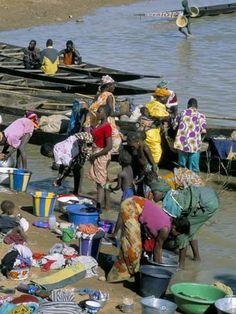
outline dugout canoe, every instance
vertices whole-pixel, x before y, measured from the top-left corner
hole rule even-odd
[[[6,74],[15,77],[19,77],[32,80],[41,82],[43,85],[34,84],[36,85],[30,84],[31,87],[36,87],[44,89],[60,90],[65,92],[74,93],[82,93],[90,95],[95,95],[97,92],[100,85],[100,80],[95,78],[81,78],[77,73],[77,76],[67,75],[61,75],[67,71],[58,73],[54,76],[48,76],[44,74],[40,71],[35,70],[33,71],[29,70],[17,69],[13,67],[9,67],[0,65],[0,74]],[[134,95],[152,93],[153,90],[120,83],[116,83],[116,86],[114,94],[117,96],[120,95]]]
[[[90,63],[84,62],[78,65],[72,65],[66,66],[62,64],[58,68],[71,73],[76,73],[86,75],[90,77],[100,78],[105,75],[109,75],[117,82],[136,80],[146,78],[161,78],[161,75],[155,75],[141,74],[130,72],[119,70]],[[23,52],[24,48],[18,46],[0,42],[0,63],[4,63],[4,56],[7,62],[7,58],[14,58],[17,66],[23,66],[22,60]]]
[[[50,143],[55,144],[66,139],[68,135],[61,133],[55,133],[43,132],[40,130],[35,130],[30,140],[30,144],[38,145],[40,146],[45,143]],[[170,149],[164,137],[162,141],[163,150],[168,158],[162,158],[160,166],[166,168],[173,168],[175,164],[172,162],[177,162],[177,154]],[[201,169],[205,171],[209,170],[207,167],[214,171],[218,171],[220,163],[219,158],[212,158],[208,166],[209,161],[205,152],[202,152],[200,161],[201,163]],[[207,135],[206,142],[210,136],[216,136],[223,135],[227,137],[234,131],[234,127],[224,127],[226,126],[219,127],[213,126],[209,126],[207,131]],[[23,116],[21,111],[17,110],[14,115],[2,113],[3,122],[0,126],[0,130],[2,131],[12,122],[18,118]],[[137,124],[134,122],[119,121],[120,130],[125,136],[128,132],[137,130]],[[235,173],[236,167],[236,162],[234,159],[231,163],[231,173]],[[112,158],[113,162],[118,160],[118,155],[113,153]],[[50,110],[51,115],[57,112]],[[223,161],[226,167],[227,165],[227,160]],[[32,104],[30,104],[30,108],[32,108]],[[41,108],[41,110],[47,110],[42,108]],[[34,110],[39,114],[41,113]],[[62,111],[58,112],[62,114]],[[20,114],[20,116],[15,114]],[[23,111],[25,112],[25,108]]]
[[[199,11],[199,15],[192,17],[194,18],[198,18],[206,16],[215,16],[223,14],[230,14],[236,12],[236,3],[230,3],[228,4],[223,4],[206,6],[198,7]],[[157,17],[172,18],[176,18],[179,14],[183,12],[182,10],[167,10],[169,11],[159,12],[149,12],[145,13],[135,14],[135,16],[140,16],[140,17],[144,16],[149,17]]]

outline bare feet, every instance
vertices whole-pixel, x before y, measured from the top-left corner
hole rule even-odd
[[[57,178],[54,182],[53,180],[53,186],[56,187],[60,187],[61,185],[61,183]]]

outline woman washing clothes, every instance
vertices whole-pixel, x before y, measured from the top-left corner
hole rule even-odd
[[[200,229],[206,221],[210,219],[219,207],[219,202],[217,194],[212,188],[204,186],[204,181],[195,173],[185,168],[175,168],[172,177],[168,174],[166,177],[160,178],[155,173],[151,173],[146,176],[144,180],[146,185],[150,188],[154,202],[162,201],[162,207],[167,213],[173,217],[177,217],[186,216],[190,223],[190,231],[188,235],[183,235],[176,237],[172,246],[179,249],[179,264],[180,268],[184,268],[187,249],[190,244],[193,254],[193,259],[200,262],[200,253],[199,253],[197,236]]]
[[[121,134],[115,122],[115,118],[125,114],[126,115],[130,116],[131,113],[127,112],[128,113],[123,113],[115,112],[115,98],[113,94],[115,89],[115,81],[109,76],[107,75],[102,77],[101,82],[100,90],[94,102],[89,108],[89,112],[87,115],[84,125],[85,128],[91,128],[95,127],[98,123],[97,116],[96,118],[96,113],[100,106],[105,105],[110,108],[110,112],[107,120],[110,124],[112,128],[112,152],[118,152],[122,141]]]
[[[97,118],[100,123],[92,131],[94,141],[93,145],[92,154],[90,158],[91,166],[89,173],[89,177],[97,184],[97,207],[102,208],[103,203],[105,199],[105,208],[107,208],[107,201],[108,201],[107,197],[105,198],[105,190],[105,186],[107,182],[108,172],[108,165],[111,158],[112,144],[112,128],[108,121],[108,117],[110,114],[110,107],[105,105],[101,105],[98,109],[96,113]]]
[[[22,119],[20,118],[11,123],[3,132],[0,132],[0,145],[4,145],[4,147],[1,155],[2,159],[8,159],[16,150],[17,152],[16,167],[19,168],[27,169],[27,158],[25,150],[26,145],[29,141],[32,135],[35,128],[38,128],[39,124],[37,115],[29,110]]]
[[[152,247],[154,260],[161,263],[162,259],[162,249],[164,241],[168,238],[169,235],[176,236],[182,234],[188,234],[189,230],[189,220],[185,217],[173,218],[160,208],[158,204],[156,204],[151,201],[141,197],[134,196],[122,202],[121,206],[120,217],[122,223],[121,246],[118,258],[108,275],[107,281],[112,282],[117,282],[125,280],[136,274],[139,270],[143,244],[145,245],[145,238],[142,242],[141,229],[145,228],[152,239]]]
[[[193,253],[193,259],[196,261],[201,261],[199,252],[197,236],[200,229],[204,224],[207,221],[214,215],[216,211],[219,207],[219,201],[218,196],[214,190],[210,187],[198,186],[192,186],[181,190],[171,190],[165,194],[163,201],[163,207],[166,212],[174,217],[178,217],[185,216],[188,218],[190,225],[190,231],[188,235],[181,235],[176,238],[176,244],[179,250],[179,267],[184,269],[186,255],[188,246],[190,245]]]

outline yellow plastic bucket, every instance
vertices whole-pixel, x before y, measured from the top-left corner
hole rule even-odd
[[[56,201],[56,195],[52,192],[39,192],[39,191],[31,194],[33,198],[33,213],[35,216],[42,217],[48,217],[52,215],[53,215],[53,213]]]

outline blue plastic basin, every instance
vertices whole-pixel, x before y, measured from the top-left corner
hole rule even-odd
[[[73,223],[77,225],[82,224],[96,224],[98,223],[99,215],[99,209],[96,208],[85,204],[72,204],[74,205],[69,205],[65,207],[68,214],[70,224],[71,223]]]

